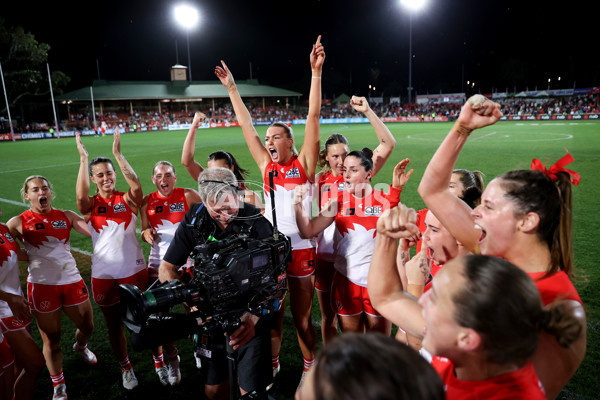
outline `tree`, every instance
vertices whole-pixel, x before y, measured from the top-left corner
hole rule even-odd
[[[46,64],[51,47],[45,43],[39,43],[31,33],[27,32],[21,27],[8,27],[3,18],[0,18],[0,60],[4,74],[7,95],[10,108],[20,105],[27,99],[29,103],[39,101],[47,102],[47,97],[50,91]],[[51,76],[54,93],[60,94],[71,79],[61,71],[52,71]],[[6,105],[3,101],[3,106],[0,110],[0,114],[6,113]]]

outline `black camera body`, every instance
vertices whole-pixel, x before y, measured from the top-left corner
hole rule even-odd
[[[193,266],[187,279],[172,281],[151,288],[143,292],[133,285],[120,285],[123,321],[131,333],[133,345],[136,350],[154,347],[198,332],[211,326],[217,326],[230,333],[239,325],[241,316],[247,312],[261,316],[267,315],[278,310],[285,297],[287,263],[291,254],[290,240],[279,232],[273,236],[262,239],[253,239],[244,234],[219,241],[212,241],[196,246],[192,254]],[[171,307],[184,303],[195,311],[187,313],[171,313]],[[198,319],[211,322],[199,325]]]

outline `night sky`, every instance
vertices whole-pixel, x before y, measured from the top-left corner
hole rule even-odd
[[[368,84],[375,85],[373,96],[406,96],[408,83],[409,37],[409,13],[397,0],[347,0],[343,1],[311,0],[189,0],[201,10],[201,24],[189,34],[193,81],[215,80],[214,67],[222,59],[226,61],[237,80],[253,78],[262,83],[307,93],[310,70],[308,55],[318,34],[322,34],[326,52],[323,88],[325,96],[330,98],[342,93],[368,95]],[[413,84],[416,94],[464,92],[480,92],[546,89],[550,78],[552,88],[588,87],[600,85],[600,68],[595,56],[598,44],[597,2],[577,3],[577,9],[568,8],[570,3],[562,3],[560,9],[552,8],[553,2],[521,1],[428,0],[427,7],[412,16]],[[45,2],[12,2],[0,14],[9,26],[20,26],[33,33],[37,40],[51,45],[49,60],[51,69],[65,72],[72,80],[67,90],[89,86],[94,79],[119,80],[170,80],[169,68],[177,63],[188,65],[185,31],[175,24],[172,11],[175,1],[139,0],[105,0],[95,2],[67,1]],[[475,87],[466,87],[466,80],[476,83]]]

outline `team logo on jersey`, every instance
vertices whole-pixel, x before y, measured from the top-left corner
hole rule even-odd
[[[123,203],[118,203],[113,206],[113,209],[114,213],[125,212],[126,210],[125,204]]]
[[[53,221],[51,222],[54,229],[67,229],[67,222],[63,220],[58,220],[60,221]]]
[[[300,173],[298,168],[292,168],[286,173],[285,178],[300,178]]]
[[[273,177],[276,178],[278,177],[278,172],[277,170],[273,170],[272,173],[273,173]],[[283,170],[282,171],[283,173]]]
[[[98,214],[106,214],[107,212],[107,208],[103,206],[99,206],[101,207],[98,207]]]
[[[155,208],[155,212],[156,214],[164,212],[163,211],[163,206],[161,205],[162,206],[158,206]]]
[[[171,213],[180,212],[185,212],[185,206],[183,202],[179,202],[181,203],[175,203],[170,205],[170,211]]]
[[[364,212],[365,216],[378,216],[381,214],[382,208],[381,206],[375,206],[371,207],[366,207]]]
[[[354,216],[355,214],[355,208],[346,208],[344,214],[346,216]]]
[[[322,192],[330,192],[331,190],[331,185],[327,184],[328,185],[323,185],[322,188]]]
[[[136,261],[136,265],[140,265],[144,264],[144,259],[137,259]]]
[[[45,229],[45,227],[43,223],[36,223],[35,226],[35,230],[41,230]]]

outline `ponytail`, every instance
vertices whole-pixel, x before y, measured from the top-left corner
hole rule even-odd
[[[554,233],[551,248],[552,265],[561,266],[563,271],[571,278],[573,274],[573,255],[572,232],[572,187],[569,174],[562,172],[556,174],[558,178],[556,184],[559,194],[561,211],[558,226]]]
[[[583,328],[581,324],[574,314],[570,309],[567,301],[557,300],[548,305],[549,309],[544,309],[541,314],[540,329],[550,334],[555,337],[557,341],[562,347],[567,348],[579,338],[582,333]]]

